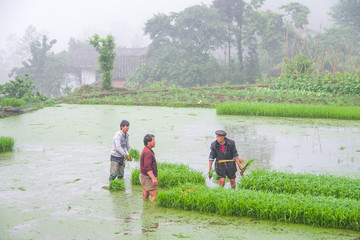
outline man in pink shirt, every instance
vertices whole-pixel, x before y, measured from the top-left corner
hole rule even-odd
[[[151,134],[147,134],[144,138],[144,148],[141,154],[140,161],[140,180],[143,190],[143,199],[146,200],[151,196],[150,201],[156,201],[157,190],[158,182],[157,175],[158,177],[157,163],[155,158],[155,154],[152,149],[155,147],[155,136]]]

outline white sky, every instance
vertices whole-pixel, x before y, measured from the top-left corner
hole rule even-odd
[[[143,29],[145,22],[157,13],[163,13],[178,12],[190,6],[203,3],[207,5],[211,4],[213,0],[101,0],[0,0],[0,49],[6,49],[6,40],[10,34],[16,34],[20,39],[24,34],[26,28],[30,25],[34,26],[36,30],[46,34],[51,39],[57,39],[57,43],[54,46],[54,50],[66,49],[70,36],[81,40],[86,39],[96,33],[100,34],[100,37],[106,37],[107,34],[112,34],[115,38],[118,46],[135,47],[143,47],[148,45],[149,41],[147,37],[143,36]],[[310,16],[310,26],[316,30],[320,29],[320,23],[322,23],[322,29],[328,22],[326,15],[330,6],[337,2],[337,0],[300,0],[303,4],[311,8],[312,12]],[[265,7],[274,9],[283,4],[289,3],[296,0],[289,1],[285,0],[265,0]]]

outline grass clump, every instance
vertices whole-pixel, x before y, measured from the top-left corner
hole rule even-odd
[[[224,103],[217,106],[216,109],[217,114],[232,115],[242,115],[259,116],[282,117],[309,118],[341,119],[348,120],[360,120],[360,108],[353,106],[348,106],[344,107],[340,106],[318,105],[304,104],[282,104],[264,103],[256,102],[252,103],[244,102],[227,102],[229,103]]]
[[[136,162],[140,161],[140,152],[136,149],[131,148],[129,154],[131,159]]]
[[[360,200],[360,179],[344,177],[339,177],[324,175],[302,174],[286,173],[261,169],[256,169],[249,174],[242,178],[238,185],[240,188],[247,189],[277,193],[284,193],[295,194],[300,193],[305,195],[322,196],[329,196],[337,198],[346,198]]]
[[[0,153],[6,152],[10,152],[13,151],[13,147],[15,143],[15,140],[11,137],[6,137],[2,136],[1,138],[0,136]]]
[[[19,107],[24,105],[25,103],[26,102],[22,99],[12,98],[2,98],[0,101],[0,105],[3,107]]]
[[[163,207],[168,207],[177,209],[198,211],[204,213],[214,213],[226,216],[238,216],[292,223],[298,223],[322,227],[326,227],[351,229],[360,231],[360,202],[353,199],[339,199],[331,197],[315,196],[308,196],[300,194],[281,194],[243,189],[236,190],[223,188],[210,188],[204,185],[200,186],[188,185],[171,189],[167,191],[161,191],[157,197],[157,205]]]
[[[171,163],[162,162],[158,162],[158,175],[159,187],[164,188],[168,188],[177,186],[182,185],[186,183],[201,184],[205,184],[205,178],[200,171],[193,170],[188,165]],[[133,185],[141,185],[139,178],[140,173],[140,169],[138,167],[132,171],[131,176],[131,181]]]
[[[112,181],[111,181],[109,185],[109,190],[112,191],[120,191],[125,189],[124,179],[123,181],[123,179],[119,180],[121,179],[116,179]]]

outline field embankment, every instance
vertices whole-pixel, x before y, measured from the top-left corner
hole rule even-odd
[[[214,108],[221,103],[230,102],[249,102],[272,103],[301,104],[324,105],[347,106],[360,106],[360,95],[345,95],[322,92],[312,92],[301,90],[285,90],[268,88],[268,85],[261,85],[218,86],[211,87],[191,88],[173,87],[158,89],[119,89],[115,89],[108,91],[93,87],[85,86],[67,96],[56,99],[56,103],[81,104],[99,104],[122,105],[168,106],[169,107],[197,107]]]

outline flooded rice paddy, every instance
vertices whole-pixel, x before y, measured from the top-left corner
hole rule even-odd
[[[213,109],[88,105],[62,105],[0,120],[0,136],[11,136],[16,140],[15,151],[11,153],[0,154],[0,239],[176,239],[180,238],[203,239],[359,239],[359,232],[343,230],[320,228],[302,225],[280,223],[247,218],[206,215],[200,213],[161,208],[152,203],[143,202],[141,187],[130,185],[130,171],[139,164],[134,161],[126,166],[125,175],[126,191],[113,193],[101,188],[108,184],[109,158],[112,136],[119,128],[120,120],[125,119],[130,121],[130,142],[132,147],[141,151],[143,147],[142,139],[145,134],[152,133],[156,136],[157,144],[154,150],[158,160],[185,164],[206,174],[208,166],[209,143],[215,139],[214,132],[218,129],[226,129],[229,138],[235,140],[240,157],[247,159],[257,159],[251,167],[303,173],[331,174],[338,176],[360,177],[360,121],[344,121],[231,116],[218,116]],[[207,181],[208,186],[216,184]]]

